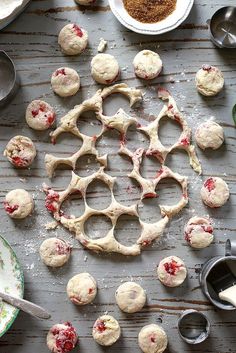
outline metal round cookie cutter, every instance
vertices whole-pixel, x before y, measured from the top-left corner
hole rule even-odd
[[[19,81],[15,67],[15,66],[11,58],[4,51],[0,51],[0,107],[10,102],[11,98],[12,99],[16,92],[19,86]]]
[[[214,14],[211,19],[207,21],[209,28],[212,42],[217,46],[221,48],[236,48],[236,7],[232,6],[228,6],[218,9]]]
[[[181,315],[178,321],[178,331],[180,336],[186,343],[195,345],[200,343],[206,340],[210,333],[210,322],[206,315],[196,310],[190,309],[189,310],[185,310]]]

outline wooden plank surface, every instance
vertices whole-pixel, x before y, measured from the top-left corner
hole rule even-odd
[[[0,48],[6,51],[14,60],[21,79],[21,89],[10,105],[0,111],[0,198],[1,234],[10,242],[20,259],[25,275],[25,297],[49,309],[53,315],[49,321],[40,321],[21,313],[7,334],[0,339],[0,353],[47,353],[45,341],[47,331],[52,324],[62,321],[71,321],[78,330],[80,338],[79,348],[81,352],[96,353],[104,351],[92,339],[91,330],[94,320],[106,311],[118,319],[122,328],[122,338],[107,351],[117,353],[121,351],[133,353],[138,351],[137,336],[142,326],[149,323],[160,323],[169,335],[169,346],[167,352],[176,353],[199,352],[236,353],[235,313],[220,311],[210,305],[199,288],[198,275],[200,265],[209,258],[224,253],[224,244],[227,237],[235,238],[236,180],[235,165],[236,137],[230,111],[235,101],[236,69],[235,50],[216,49],[210,41],[206,22],[217,9],[225,5],[224,0],[196,0],[190,15],[182,26],[171,32],[157,37],[138,35],[127,30],[119,24],[113,16],[106,0],[97,2],[90,10],[76,6],[73,0],[34,0],[22,15],[0,33]],[[167,164],[174,170],[189,176],[190,204],[171,221],[160,245],[155,244],[144,251],[141,256],[131,258],[114,255],[97,255],[82,249],[69,233],[61,228],[49,232],[43,226],[52,219],[44,208],[44,195],[40,190],[43,182],[53,185],[58,190],[67,186],[71,172],[67,170],[58,170],[51,182],[47,179],[44,166],[44,155],[49,152],[61,156],[69,156],[78,149],[79,141],[69,135],[62,136],[55,147],[49,143],[48,131],[39,133],[29,129],[25,122],[24,115],[27,104],[34,99],[44,99],[56,108],[58,119],[69,109],[94,93],[98,88],[90,76],[90,60],[95,55],[100,36],[108,40],[108,52],[118,58],[122,71],[122,81],[142,89],[145,94],[143,106],[131,112],[137,115],[142,124],[147,124],[160,110],[162,104],[157,98],[156,89],[160,83],[171,91],[187,118],[189,125],[195,130],[199,123],[212,116],[224,127],[227,142],[219,151],[209,152],[197,151],[203,166],[203,177],[198,177],[190,168],[185,153],[175,153],[168,157]],[[109,154],[109,164],[108,173],[118,178],[115,195],[119,201],[127,205],[139,202],[140,218],[151,223],[160,218],[158,204],[163,201],[173,203],[178,199],[180,190],[173,181],[158,186],[159,197],[155,200],[139,201],[139,187],[126,176],[132,167],[130,161],[118,155],[119,137],[116,132],[108,132],[98,143],[99,152]],[[211,337],[204,344],[189,346],[180,340],[177,331],[177,321],[182,309],[195,308],[207,314],[212,323]],[[215,241],[210,247],[201,251],[195,251],[189,248],[183,239],[183,226],[191,216],[208,214],[213,218],[215,226]],[[7,141],[17,133],[31,137],[36,144],[38,152],[37,159],[29,170],[17,170],[12,168],[2,154]],[[84,271],[90,272],[98,281],[99,293],[93,305],[79,308],[70,303],[65,294],[66,283],[72,275]],[[74,247],[71,261],[61,269],[50,270],[40,262],[38,251],[41,242],[47,237],[55,235],[70,239]],[[130,315],[122,314],[114,302],[114,292],[121,283],[131,279],[137,281],[147,290],[148,302],[141,313]],[[57,33],[68,22],[75,22],[87,29],[89,33],[89,47],[80,57],[64,57],[57,44]],[[194,74],[203,63],[215,64],[223,71],[226,82],[225,90],[215,98],[206,99],[198,95],[194,86]],[[35,212],[29,219],[18,222],[13,221],[5,214],[2,204],[6,192],[17,187],[25,188],[34,195],[36,206]],[[164,288],[156,279],[156,267],[160,259],[171,254],[177,255],[184,259],[188,268],[188,279],[181,287],[173,289]],[[222,176],[227,182],[231,193],[230,201],[219,210],[210,210],[203,206],[199,198],[199,192],[203,179],[210,175]],[[53,94],[50,87],[50,76],[55,69],[64,65],[77,69],[81,77],[82,89],[74,98],[61,99]],[[135,78],[131,64],[134,56],[141,49],[157,50],[164,62],[164,70],[156,80],[146,83]],[[117,226],[116,235],[121,242],[131,242],[138,238],[140,231],[138,220],[123,216]],[[89,188],[87,197],[90,205],[97,208],[103,208],[109,203],[110,197],[105,185],[97,184]],[[179,134],[179,127],[167,121],[162,124],[160,134],[163,143],[172,144]],[[130,112],[127,101],[119,96],[115,96],[105,102],[105,114],[112,114],[120,107]],[[131,129],[127,136],[129,148],[147,147],[148,141],[145,136]],[[97,168],[96,162],[91,158],[84,158],[78,161],[77,172],[84,176]],[[90,235],[96,236],[109,227],[109,221],[98,219],[86,225]],[[81,120],[81,129],[92,134],[101,128],[92,115]],[[159,168],[157,161],[146,158],[142,167],[143,175],[151,178]],[[71,208],[77,215],[84,210],[81,201],[65,206]],[[234,5],[234,0],[229,0],[227,5]]]

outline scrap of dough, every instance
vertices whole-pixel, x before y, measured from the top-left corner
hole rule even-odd
[[[80,78],[76,70],[66,67],[62,67],[54,71],[51,77],[51,84],[53,91],[57,94],[62,97],[66,97],[75,95],[78,91],[80,87]]]
[[[31,214],[34,208],[34,202],[32,196],[26,190],[22,189],[16,189],[12,190],[6,194],[4,204],[4,208],[7,213],[11,218],[20,219],[26,218],[27,216]]]
[[[87,45],[88,41],[88,34],[86,30],[82,28],[75,24],[68,24],[62,28],[59,34],[58,39],[58,44],[59,44],[62,51],[64,53],[68,55],[77,55],[82,53],[85,49]]]
[[[137,209],[137,205],[125,206],[116,201],[113,191],[116,178],[112,177],[104,172],[104,167],[101,167],[98,171],[86,177],[80,177],[72,172],[72,178],[70,183],[64,191],[58,192],[44,185],[44,190],[47,196],[46,197],[45,205],[48,211],[52,213],[54,218],[70,231],[75,234],[76,239],[78,239],[83,246],[94,251],[115,252],[125,255],[138,255],[141,251],[141,247],[148,245],[156,238],[160,238],[163,233],[165,226],[168,222],[168,218],[167,216],[158,222],[151,224],[140,221],[142,229],[141,235],[136,244],[130,246],[126,246],[118,242],[115,238],[114,231],[118,218],[123,214],[138,216]],[[96,210],[89,207],[85,201],[85,209],[83,214],[77,218],[73,218],[69,215],[65,215],[61,210],[62,203],[72,194],[80,192],[84,200],[86,196],[86,191],[90,183],[95,179],[103,181],[106,185],[107,184],[111,192],[112,198],[112,202],[106,209],[100,210]],[[92,215],[105,215],[111,220],[112,228],[102,237],[98,239],[92,239],[85,233],[84,224]],[[169,213],[168,207],[161,206],[164,213]],[[176,210],[175,206],[172,210]]]
[[[208,247],[212,242],[214,238],[213,233],[213,228],[211,220],[207,217],[201,217],[195,216],[191,218],[190,218],[185,227],[184,231],[185,235],[185,239],[191,247],[198,249],[202,249]]]
[[[52,267],[60,267],[62,266],[69,260],[71,253],[72,248],[70,244],[64,240],[59,238],[53,237],[47,239],[43,241],[40,247],[39,253],[42,260],[47,266]]]
[[[28,106],[26,110],[26,114],[25,116],[27,124],[33,129],[36,130],[45,130],[52,126],[55,120],[56,115],[54,110],[48,103],[41,100],[33,100]]]
[[[30,166],[33,162],[36,156],[36,149],[34,144],[30,138],[24,136],[18,135],[17,135],[10,140],[6,146],[5,151],[4,149],[3,155],[6,156],[10,163],[12,163],[15,167],[22,168]]]
[[[203,65],[201,69],[196,73],[196,77],[195,79],[196,85],[198,92],[205,96],[214,96],[218,94],[223,88],[224,84],[224,78],[222,72],[216,67],[208,65]]]
[[[230,196],[229,189],[227,184],[222,178],[218,177],[211,177],[207,179],[206,180],[201,189],[201,196],[203,203],[212,208],[217,208],[222,206],[226,203]]]
[[[95,299],[97,292],[97,285],[95,279],[88,273],[81,273],[72,277],[68,282],[66,290],[67,290],[67,294],[69,298],[74,304],[79,305],[85,305],[90,303]]]
[[[166,334],[164,330],[159,326],[155,324],[151,324],[144,326],[139,333],[138,337],[138,341],[140,349],[145,353],[160,353],[164,352],[167,347],[168,341],[167,335]]]
[[[164,205],[159,206],[163,217],[165,216],[172,217],[178,213],[187,205],[188,201],[188,188],[187,190],[188,182],[188,178],[172,171],[168,167],[164,166],[158,171],[155,178],[151,179],[147,179],[142,177],[140,173],[140,168],[144,152],[144,149],[140,148],[133,152],[133,153],[126,148],[122,143],[120,148],[119,153],[124,154],[131,158],[133,165],[133,170],[128,176],[136,180],[140,184],[142,191],[141,198],[153,198],[158,197],[155,190],[159,182],[163,179],[168,178],[172,178],[177,181],[180,185],[182,189],[182,196],[180,200],[177,204],[172,206]],[[169,221],[167,219],[161,221],[160,226],[162,226],[163,221],[165,224]],[[150,232],[151,235],[154,232]]]
[[[195,133],[195,139],[199,147],[204,150],[207,148],[211,148],[214,150],[218,149],[223,144],[224,140],[224,133],[223,129],[220,125],[213,121],[209,120],[209,121],[203,123],[199,125]]]
[[[102,38],[100,38],[100,41],[98,46],[97,51],[100,53],[104,52],[107,46],[107,41]]]
[[[189,157],[190,164],[197,173],[201,174],[202,170],[201,165],[198,159],[195,151],[195,147],[191,143],[191,130],[181,112],[180,112],[174,99],[171,95],[166,89],[160,88],[158,91],[159,98],[165,101],[167,100],[168,104],[164,106],[159,114],[155,120],[145,127],[140,127],[139,129],[148,135],[150,140],[150,144],[148,149],[145,155],[156,157],[163,165],[167,156],[170,152],[176,149],[180,149],[184,150],[188,153]],[[177,142],[170,147],[165,147],[161,142],[158,135],[160,120],[165,116],[177,122],[181,125],[183,130]]]
[[[65,322],[65,323],[56,324],[51,327],[47,335],[47,340],[46,338],[48,349],[53,353],[67,353],[74,349],[78,341],[78,337],[75,329],[69,322]]]
[[[169,256],[160,261],[159,266],[158,264],[157,272],[159,280],[166,286],[171,287],[176,287],[181,285],[184,281],[187,275],[187,270],[183,260],[176,256]]]
[[[51,221],[53,222],[49,222],[45,224],[45,229],[48,230],[55,230],[58,226],[59,225],[57,221]]]
[[[117,304],[121,310],[127,313],[133,313],[137,312],[141,310],[145,304],[146,300],[146,294],[143,288],[138,284],[134,282],[125,282],[118,287],[116,291],[115,296]]]
[[[133,61],[134,70],[137,77],[147,80],[149,80],[153,79],[159,75],[162,69],[162,62],[159,55],[156,53],[150,50],[141,50],[135,57]]]
[[[94,57],[93,58],[91,62],[91,74],[94,80],[99,83],[104,84],[110,84],[117,80],[120,71],[118,62],[117,61],[113,55],[101,53],[99,54],[98,54]]]
[[[120,338],[121,332],[120,326],[117,320],[113,317],[109,315],[103,315],[96,320],[93,326],[92,334],[95,341],[99,344],[103,346],[110,346],[113,344]]]
[[[119,131],[123,136],[130,125],[137,122],[136,118],[131,117],[121,109],[113,116],[109,117],[102,114],[102,108],[103,100],[112,94],[119,93],[126,96],[130,101],[130,106],[132,106],[136,103],[142,101],[142,92],[137,89],[128,87],[126,84],[123,83],[115,85],[97,91],[94,96],[86,100],[71,110],[60,120],[59,125],[51,134],[52,142],[56,142],[57,137],[62,133],[69,132],[81,139],[83,143],[80,149],[71,156],[67,158],[56,157],[50,154],[46,154],[45,159],[45,164],[47,173],[50,178],[52,177],[55,169],[61,164],[67,165],[73,169],[75,169],[76,163],[79,158],[84,155],[91,154],[95,156],[102,166],[107,166],[107,155],[99,156],[96,147],[96,140],[109,128],[113,128]],[[88,136],[81,133],[78,128],[77,122],[81,115],[87,111],[93,111],[97,114],[97,118],[101,121],[103,127],[100,134],[93,136]],[[124,126],[121,126],[123,122]]]

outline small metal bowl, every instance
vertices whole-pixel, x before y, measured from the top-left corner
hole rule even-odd
[[[19,81],[16,70],[14,64],[12,60],[4,51],[0,51],[0,107],[10,102],[11,98],[12,99],[16,92],[19,86]]]
[[[186,343],[195,345],[200,343],[206,340],[208,337],[210,333],[210,322],[206,315],[201,312],[191,309],[187,310],[185,310],[181,315],[178,321],[178,331],[180,336]]]
[[[220,10],[216,11],[209,22],[209,28],[211,36],[211,39],[215,45],[221,48],[236,48],[236,7],[231,6],[227,6],[219,9]]]

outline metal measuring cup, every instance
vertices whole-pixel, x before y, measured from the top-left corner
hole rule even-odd
[[[218,9],[214,14],[211,19],[207,21],[208,24],[212,42],[217,46],[221,48],[236,48],[236,7],[232,6],[228,6]]]
[[[206,315],[201,312],[197,311],[198,310],[188,309],[190,310],[185,310],[181,315],[178,321],[178,331],[180,336],[186,343],[195,345],[200,343],[206,340],[208,337],[210,333],[210,322]]]
[[[200,285],[203,292],[208,299],[217,307],[224,310],[235,310],[236,307],[229,303],[220,299],[219,294],[221,291],[226,289],[232,286],[236,281],[236,241],[232,242],[228,239],[225,246],[225,255],[215,257],[207,261],[202,267],[199,278]]]
[[[4,51],[0,51],[0,107],[10,102],[11,98],[12,99],[16,92],[19,86],[19,79],[16,71],[15,66],[11,58]]]

